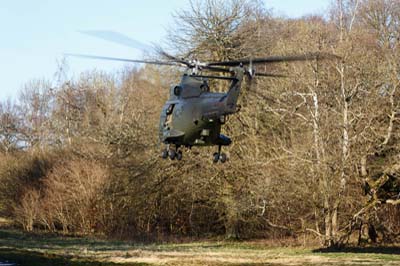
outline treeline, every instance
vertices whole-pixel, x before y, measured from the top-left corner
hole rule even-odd
[[[158,143],[159,112],[167,97],[169,85],[179,81],[179,71],[175,69],[150,67],[126,69],[117,74],[83,73],[79,79],[66,80],[61,69],[56,82],[34,81],[25,85],[17,102],[6,101],[0,104],[0,212],[27,230],[45,230],[70,234],[102,234],[115,237],[146,238],[224,236],[230,238],[244,238],[255,237],[278,238],[306,236],[320,240],[322,245],[334,245],[372,241],[398,242],[400,233],[400,87],[400,2],[396,0],[338,0],[332,2],[329,13],[292,19],[274,16],[260,1],[236,0],[228,1],[208,0],[191,2],[187,9],[176,12],[167,43],[180,56],[215,61],[241,58],[316,52],[334,54],[338,58],[260,67],[259,71],[286,74],[287,78],[259,78],[246,84],[240,99],[241,111],[230,118],[224,129],[234,142],[227,150],[231,160],[226,164],[213,164],[211,158],[215,148],[195,148],[187,153],[182,161],[163,161],[159,157],[162,144]],[[227,83],[212,83],[212,90],[227,90]]]

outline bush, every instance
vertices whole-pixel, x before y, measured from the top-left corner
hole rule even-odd
[[[0,215],[7,217],[12,217],[17,206],[27,193],[33,189],[38,189],[41,185],[41,181],[51,168],[56,158],[55,154],[40,152],[33,152],[29,153],[23,152],[19,152],[14,154],[4,154],[0,155]]]
[[[96,231],[99,225],[99,221],[102,212],[106,211],[101,206],[101,200],[103,196],[103,190],[106,183],[108,174],[106,169],[96,162],[85,160],[80,160],[77,159],[57,164],[50,173],[44,178],[44,196],[41,201],[42,217],[42,224],[51,229],[58,229],[60,226],[65,234],[69,232],[87,234]]]
[[[32,188],[26,191],[23,195],[21,199],[19,204],[14,207],[14,215],[16,222],[22,226],[25,231],[33,231],[34,225],[38,220],[40,213],[40,194],[38,190]]]

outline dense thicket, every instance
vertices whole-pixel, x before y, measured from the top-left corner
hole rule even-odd
[[[28,230],[38,229],[79,234],[104,234],[108,236],[161,238],[171,236],[190,236],[263,237],[270,238],[307,235],[320,239],[321,244],[333,245],[356,241],[398,241],[400,232],[400,87],[400,2],[396,0],[340,0],[332,2],[329,14],[317,15],[294,19],[276,17],[257,1],[237,0],[227,1],[192,1],[188,9],[177,11],[168,44],[179,54],[211,61],[250,57],[318,52],[337,54],[341,59],[269,66],[262,70],[283,72],[289,76],[284,79],[258,79],[246,85],[240,99],[241,111],[230,118],[224,129],[235,141],[228,149],[230,160],[228,164],[211,164],[212,148],[193,149],[181,162],[159,160],[158,127],[159,111],[167,96],[169,86],[180,77],[175,69],[147,67],[139,69],[126,69],[119,74],[83,73],[79,79],[66,80],[61,73],[57,82],[37,81],[26,84],[16,102],[7,101],[0,104],[0,212]],[[215,83],[213,89],[218,90],[226,89],[227,84]]]

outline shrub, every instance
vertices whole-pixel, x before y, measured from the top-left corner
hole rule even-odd
[[[41,206],[43,214],[42,219],[46,227],[56,228],[61,227],[64,233],[70,232],[87,234],[95,231],[99,224],[99,220],[102,212],[106,211],[101,206],[102,192],[107,180],[108,173],[106,169],[98,163],[93,161],[75,159],[73,160],[61,163],[55,166],[53,170],[48,174],[44,180],[44,195]]]

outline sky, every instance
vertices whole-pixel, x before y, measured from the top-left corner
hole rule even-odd
[[[142,56],[141,51],[109,42],[80,33],[79,31],[102,30],[116,31],[147,44],[160,44],[166,36],[166,29],[173,24],[172,13],[177,10],[186,8],[189,0],[59,0],[0,0],[0,101],[10,98],[16,99],[19,90],[29,81],[35,79],[42,79],[55,80],[55,74],[58,64],[63,58],[65,53],[76,53],[129,58],[138,58]],[[322,13],[328,8],[330,0],[263,0],[266,8],[273,9],[275,14],[290,17],[300,17],[307,14]],[[68,75],[73,76],[79,75],[80,72],[93,70],[116,71],[123,68],[126,63],[75,58],[68,57],[67,61],[68,65]]]

